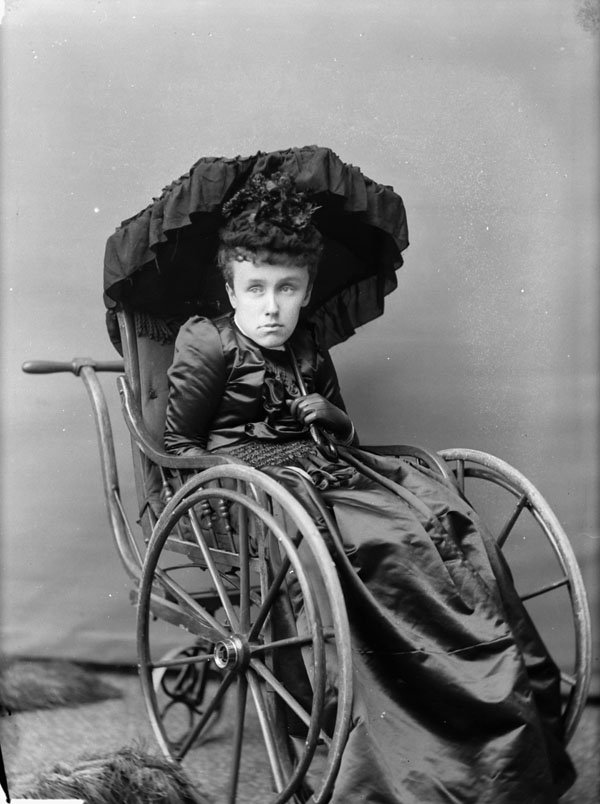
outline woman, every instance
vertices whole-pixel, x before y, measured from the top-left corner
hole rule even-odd
[[[314,207],[283,174],[269,178],[257,176],[222,209],[228,221],[222,232],[219,260],[233,312],[216,320],[194,318],[181,328],[169,377],[170,387],[165,436],[166,449],[176,454],[228,452],[278,478],[319,517],[306,490],[306,479],[318,489],[334,518],[355,573],[343,579],[350,604],[355,682],[352,728],[333,796],[333,802],[453,802],[550,804],[573,782],[573,769],[561,743],[559,675],[515,593],[502,560],[469,504],[443,478],[394,458],[376,456],[360,450],[354,427],[346,412],[331,360],[299,318],[308,303],[320,252],[320,235],[310,222]],[[345,457],[314,443],[315,426]]]

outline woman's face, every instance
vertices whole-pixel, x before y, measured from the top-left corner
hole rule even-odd
[[[230,301],[235,311],[235,320],[244,333],[259,345],[268,348],[278,348],[288,340],[296,327],[301,309],[308,304],[311,291],[308,268],[277,263],[256,263],[246,260],[233,262],[232,271],[232,286],[226,285]]]

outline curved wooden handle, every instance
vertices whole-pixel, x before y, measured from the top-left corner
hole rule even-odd
[[[327,439],[316,424],[309,424],[309,431],[313,440],[324,455],[330,459],[336,461],[338,456],[337,450],[334,444]],[[290,358],[292,366],[300,392],[303,396],[307,396],[307,390],[303,380],[295,354],[289,344],[286,344],[288,354]]]

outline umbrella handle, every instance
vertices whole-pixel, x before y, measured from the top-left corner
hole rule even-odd
[[[322,453],[328,458],[335,461],[338,461],[338,452],[335,446],[320,430],[315,424],[310,424],[309,429],[312,438]],[[303,379],[294,353],[290,346],[286,344],[287,349],[295,376],[298,387],[302,396],[307,396],[307,390]]]

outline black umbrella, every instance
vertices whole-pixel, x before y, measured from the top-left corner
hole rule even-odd
[[[403,263],[401,252],[409,245],[403,200],[389,187],[366,178],[357,167],[343,163],[329,148],[309,146],[241,157],[205,157],[196,162],[187,174],[170,184],[152,204],[122,224],[107,241],[104,272],[105,301],[110,313],[119,303],[134,309],[149,331],[168,337],[186,317],[197,314],[212,317],[230,308],[216,262],[218,230],[224,223],[220,209],[254,174],[289,173],[299,190],[308,194],[319,207],[311,220],[324,236],[324,250],[307,317],[313,322],[327,348],[350,337],[356,328],[382,314],[385,296],[397,287],[396,271]]]

